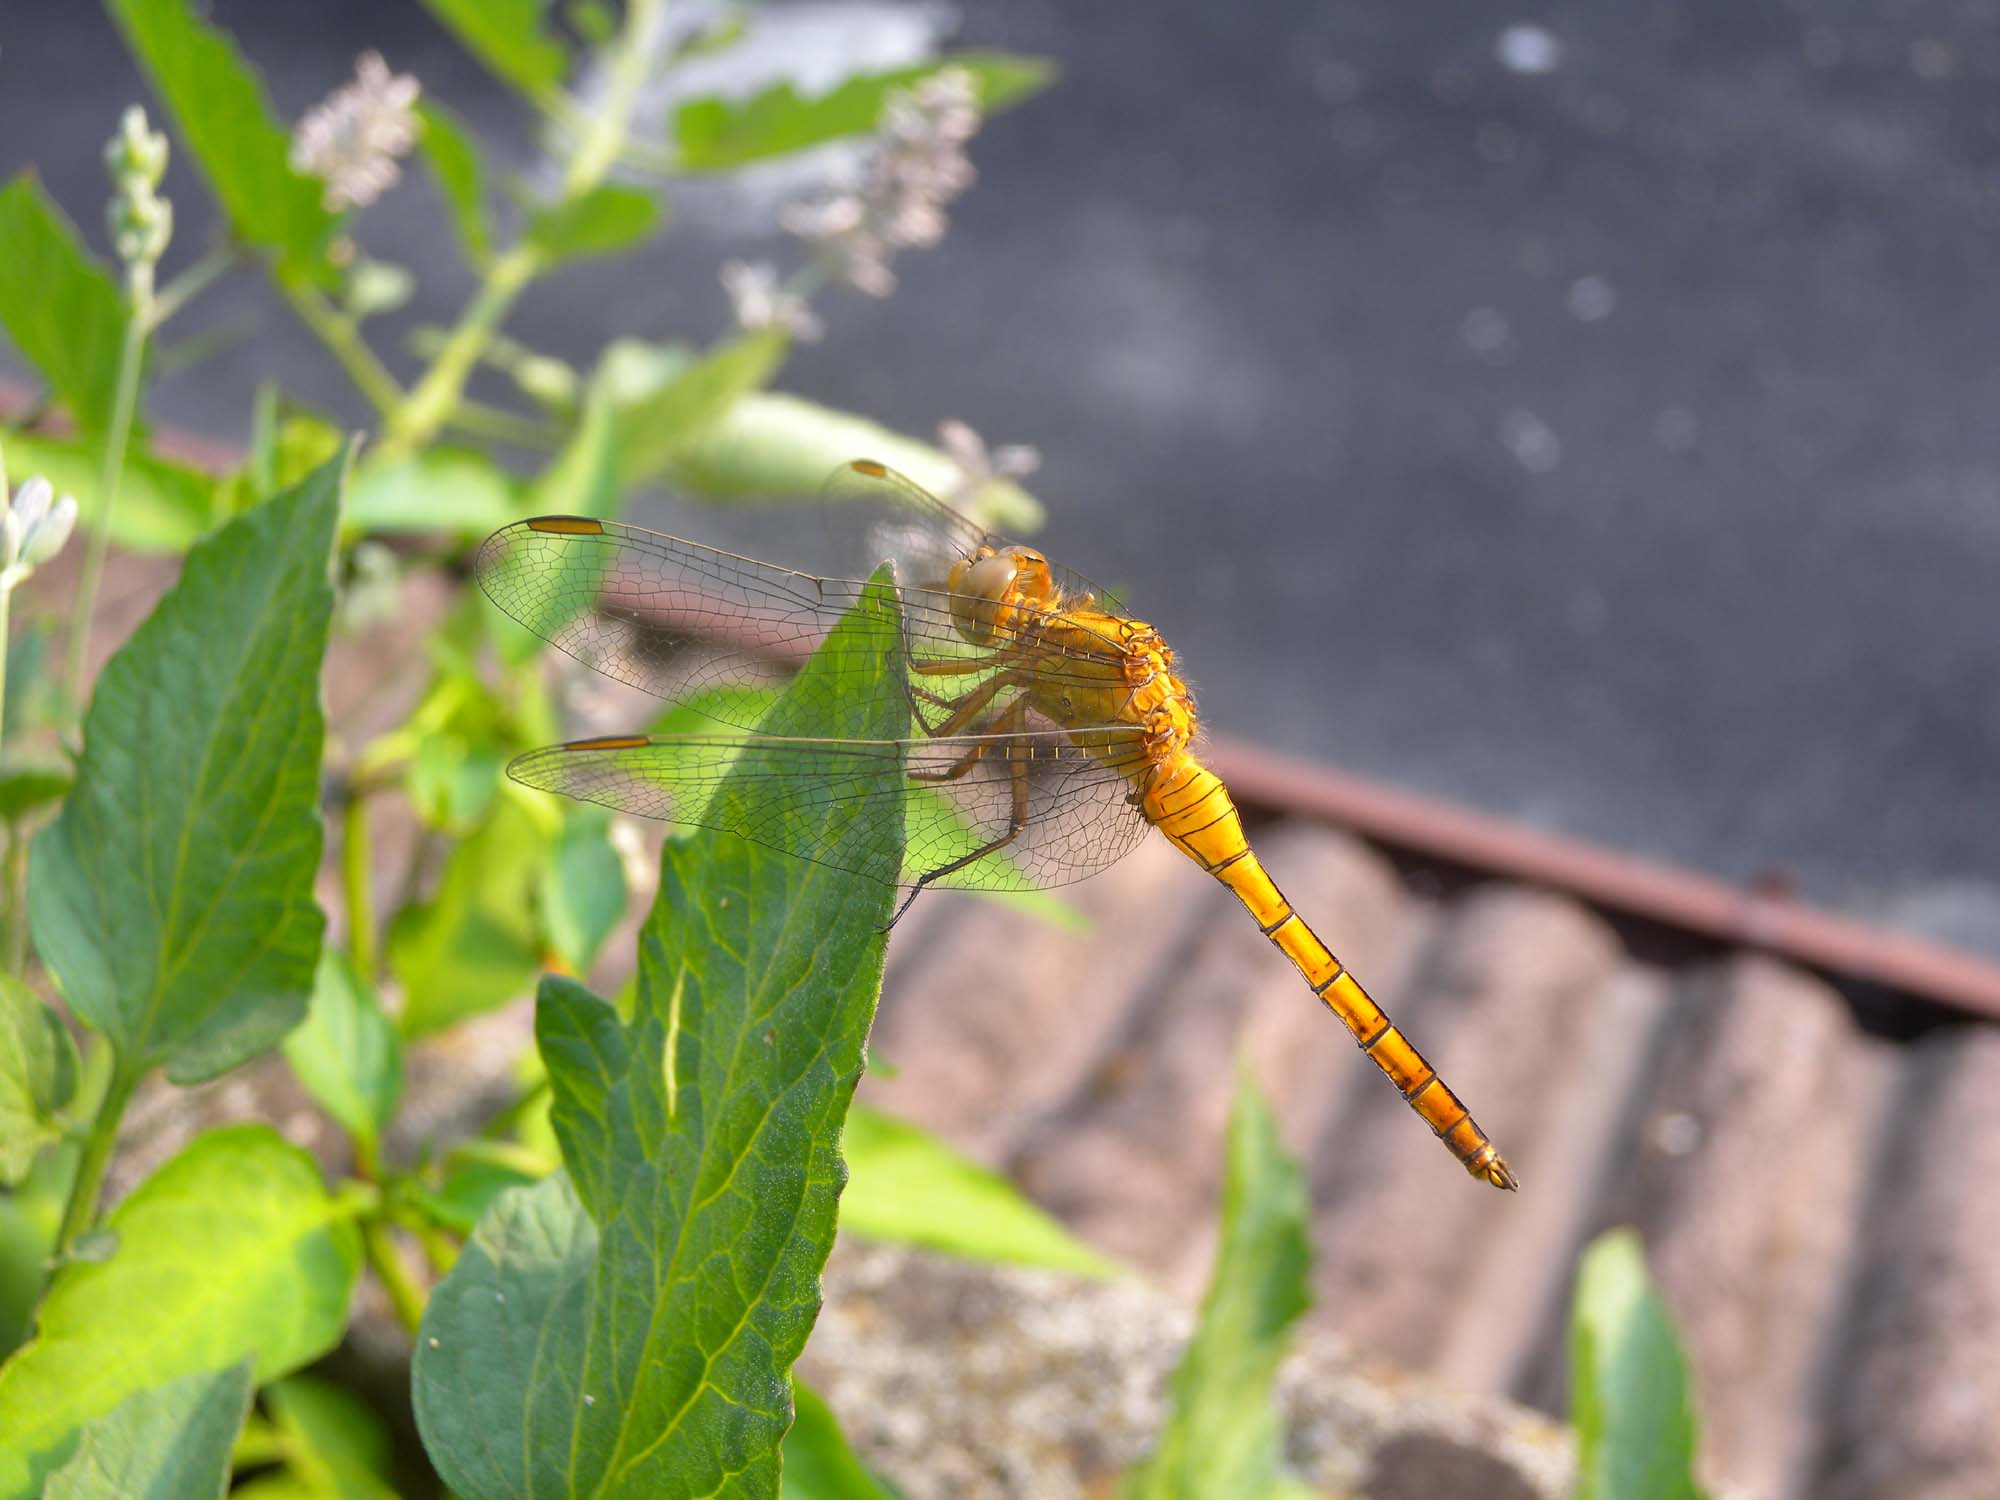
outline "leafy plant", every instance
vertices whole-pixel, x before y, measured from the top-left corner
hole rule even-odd
[[[1614,1230],[1595,1239],[1581,1259],[1572,1310],[1571,1407],[1579,1443],[1577,1500],[1700,1500],[1704,1493],[1693,1477],[1697,1430],[1685,1360],[1668,1310],[1648,1279],[1639,1238],[1629,1230]]]
[[[1292,1500],[1314,1493],[1285,1470],[1274,1388],[1292,1326],[1309,1305],[1308,1202],[1302,1174],[1279,1142],[1275,1120],[1247,1068],[1240,1063],[1229,1129],[1219,1251],[1194,1335],[1173,1378],[1171,1415],[1153,1453],[1126,1479],[1126,1500],[1197,1500],[1226,1495],[1251,1500]]]

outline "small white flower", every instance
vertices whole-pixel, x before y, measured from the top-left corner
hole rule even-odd
[[[1023,478],[1038,470],[1042,455],[1034,446],[1022,444],[1004,444],[990,450],[983,439],[969,424],[957,419],[946,419],[938,424],[937,431],[941,447],[958,472],[958,482],[948,498],[957,501],[969,498],[991,481]]]
[[[975,81],[964,69],[943,69],[913,90],[898,91],[886,97],[879,122],[877,149],[860,183],[819,201],[789,205],[780,212],[780,226],[810,243],[829,275],[870,295],[886,297],[897,283],[889,264],[896,250],[934,247],[948,230],[947,206],[970,187],[977,176],[962,148],[983,123]]]
[[[77,512],[76,500],[67,495],[55,499],[51,484],[39,474],[23,482],[10,502],[0,493],[0,589],[11,589],[59,551],[72,532]]]
[[[119,132],[107,144],[103,158],[114,190],[107,208],[107,225],[119,258],[129,265],[156,263],[170,241],[173,221],[171,203],[157,194],[167,166],[169,147],[165,136],[150,129],[143,108],[132,104],[122,116]]]
[[[325,202],[331,210],[370,205],[400,178],[399,158],[407,154],[418,140],[419,126],[415,106],[421,90],[418,80],[410,74],[392,74],[380,53],[369,51],[357,60],[355,81],[340,88],[300,120],[293,137],[290,161],[296,170],[322,179],[326,183]]]
[[[768,262],[751,263],[732,259],[721,267],[720,278],[729,296],[737,324],[747,330],[779,327],[805,343],[819,340],[825,329],[804,298],[784,288],[780,283],[776,267]]]

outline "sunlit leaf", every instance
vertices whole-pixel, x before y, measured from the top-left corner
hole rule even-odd
[[[124,299],[114,278],[86,250],[75,228],[31,172],[24,170],[0,189],[0,321],[18,351],[40,373],[86,431],[101,433],[108,425],[117,380],[125,318]],[[8,441],[9,472],[17,476],[33,471]]]
[[[750,391],[675,451],[666,471],[675,484],[702,498],[738,501],[815,495],[838,466],[860,456],[878,459],[936,495],[952,496],[961,480],[953,463],[938,447],[893,432],[872,421],[784,393]],[[993,479],[957,504],[976,520],[1006,534],[1024,535],[1041,527],[1045,515],[1041,504],[1011,480]]]
[[[284,1053],[306,1090],[350,1134],[372,1145],[392,1120],[403,1088],[403,1057],[400,1037],[375,996],[344,955],[329,947],[321,955],[307,1017],[283,1042]]]
[[[818,1274],[832,1239],[841,1173],[837,1145],[878,990],[892,879],[900,863],[900,803],[879,798],[848,806],[818,798],[807,815],[872,851],[876,879],[861,879],[710,832],[666,846],[660,895],[644,932],[632,1022],[570,981],[545,979],[537,1007],[537,1037],[555,1095],[552,1117],[567,1169],[537,1186],[503,1193],[429,1303],[418,1344],[414,1387],[420,1430],[437,1469],[464,1500],[539,1494],[604,1497],[776,1496],[779,1442],[792,1417],[789,1371],[819,1310]],[[824,672],[866,656],[897,669],[895,594],[879,578],[766,720],[767,733],[883,737],[899,729],[890,693],[827,694]],[[766,797],[769,786],[726,780],[720,798]]]
[[[1578,1500],[1699,1500],[1703,1493],[1692,1475],[1698,1433],[1685,1363],[1669,1312],[1647,1277],[1641,1244],[1636,1234],[1623,1230],[1603,1234],[1588,1247],[1581,1262],[1572,1312],[1571,1415],[1578,1434]]]
[[[452,217],[453,223],[469,261],[476,266],[483,265],[491,254],[492,231],[486,206],[485,167],[474,139],[458,118],[432,99],[424,99],[418,107],[424,125],[420,145]]]
[[[471,449],[434,447],[408,457],[358,464],[350,489],[345,516],[347,527],[365,533],[443,532],[466,536],[481,535],[520,516],[520,503],[515,483],[489,456]]]
[[[1274,1119],[1246,1067],[1239,1066],[1223,1191],[1221,1243],[1197,1328],[1172,1381],[1172,1412],[1156,1449],[1127,1479],[1126,1500],[1202,1500],[1223,1495],[1251,1500],[1297,1493],[1295,1484],[1283,1471],[1281,1434],[1274,1396],[1276,1374],[1293,1324],[1308,1306],[1309,1248],[1306,1231],[1308,1201],[1300,1168],[1283,1152]]]
[[[743,399],[773,378],[789,347],[783,333],[767,329],[728,340],[666,378],[647,393],[617,405],[615,437],[621,479],[629,484],[651,479],[700,441],[703,434],[726,418]],[[832,467],[815,478],[815,487]]]
[[[77,780],[58,817],[33,843],[29,907],[36,944],[74,1012],[111,1039],[128,1073],[165,1062],[178,1082],[213,1076],[276,1042],[305,1012],[325,922],[312,893],[322,844],[318,801],[324,725],[318,685],[333,604],[328,570],[345,462],[337,457],[300,484],[240,517],[190,550],[180,580],[103,670],[93,693]]]
[[[499,78],[530,96],[542,94],[561,82],[568,68],[568,52],[562,41],[545,27],[546,0],[423,0],[432,15],[456,34],[460,42]]]
[[[248,1358],[228,1368],[181,1376],[153,1389],[135,1392],[106,1415],[85,1424],[74,1456],[50,1477],[43,1500],[220,1500],[229,1480],[232,1447],[250,1406],[252,1365]]]
[[[896,90],[910,89],[946,69],[958,69],[971,76],[982,109],[990,114],[1031,96],[1053,81],[1054,67],[1045,60],[998,53],[963,53],[919,65],[850,76],[829,93],[803,97],[789,81],[771,85],[746,99],[702,98],[683,103],[675,114],[673,133],[679,164],[686,171],[717,171],[802,150],[837,139],[874,131],[880,118],[885,98]]]
[[[316,1358],[339,1340],[360,1261],[359,1237],[344,1206],[328,1194],[313,1159],[262,1124],[208,1131],[160,1168],[111,1213],[106,1230],[117,1248],[101,1263],[70,1261],[54,1278],[40,1309],[35,1337],[0,1368],[0,1498],[15,1500],[35,1493],[41,1477],[67,1457],[79,1426],[110,1411],[128,1396],[184,1374],[211,1370],[254,1355],[257,1380],[272,1380]]]
[[[198,16],[188,0],[104,0],[128,44],[173,115],[182,138],[226,212],[236,234],[253,245],[276,252],[285,267],[326,284],[333,280],[325,251],[341,219],[324,205],[324,184],[292,169],[290,135],[274,114],[259,78],[243,59],[230,36]]]
[[[913,1124],[858,1106],[850,1111],[842,1148],[851,1176],[841,1200],[841,1228],[870,1239],[908,1243],[971,1259],[1046,1267],[1089,1277],[1116,1277],[1124,1273],[1118,1265],[1078,1241],[1062,1225],[1032,1203],[1006,1178],[964,1157]]]
[[[646,240],[660,223],[663,208],[654,194],[612,182],[597,186],[581,196],[541,209],[531,217],[525,238],[545,256],[553,260],[614,254]]]

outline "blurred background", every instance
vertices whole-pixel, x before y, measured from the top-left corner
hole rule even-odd
[[[1176,643],[1214,728],[1502,814],[1737,880],[1787,883],[1818,902],[1992,952],[2000,935],[2000,370],[1988,353],[2000,208],[2000,8],[1984,2],[1490,7],[1486,5],[1045,3],[769,5],[726,65],[814,84],[951,45],[1044,53],[1062,66],[1060,86],[989,125],[971,149],[981,177],[939,250],[905,258],[894,298],[824,298],[831,336],[794,357],[784,385],[921,434],[948,417],[1041,449],[1048,546],[1081,570],[1116,584]],[[512,325],[531,343],[582,358],[613,335],[727,327],[717,262],[782,249],[773,210],[800,170],[786,163],[676,196],[676,229],[648,250],[533,287]],[[523,110],[416,5],[389,0],[333,6],[217,0],[211,11],[263,69],[281,115],[302,114],[372,46],[532,170],[538,148]],[[80,224],[98,221],[106,120],[146,89],[96,8],[15,0],[0,39],[0,172],[31,160]],[[329,360],[259,282],[243,277],[187,321],[243,334],[193,376],[162,385],[155,415],[213,437],[241,439],[261,375],[359,424],[366,414]],[[446,322],[469,288],[421,174],[369,217],[371,249],[419,273],[405,326]],[[182,158],[168,180],[183,246],[200,243],[212,205]]]

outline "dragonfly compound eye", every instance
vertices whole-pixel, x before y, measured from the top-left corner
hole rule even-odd
[[[992,638],[1001,605],[1006,601],[1018,568],[1013,560],[1004,556],[990,556],[976,561],[960,562],[951,569],[948,583],[953,595],[950,606],[955,626],[967,639],[975,643],[984,643]]]

